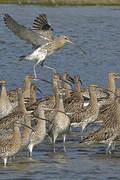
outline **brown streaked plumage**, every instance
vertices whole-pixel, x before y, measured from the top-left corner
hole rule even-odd
[[[73,80],[67,72],[64,72],[62,75],[62,88],[64,89],[63,92],[64,93],[66,98],[70,98],[71,96],[71,94],[70,94],[72,90],[72,88],[70,84],[71,80],[73,81]]]
[[[100,128],[91,135],[84,139],[81,143],[91,144],[96,143],[104,143],[108,145],[107,150],[107,151],[105,152],[110,153],[110,149],[117,137],[120,133],[120,97],[116,97],[115,100],[115,111],[113,115],[112,113],[112,115],[107,118],[109,119],[105,119],[104,122]]]
[[[7,95],[6,88],[6,81],[4,80],[0,80],[0,84],[2,85],[0,97],[0,119],[6,116],[13,111],[13,107],[12,104],[9,99]]]
[[[34,146],[40,144],[44,139],[46,135],[46,120],[42,120],[45,119],[44,110],[41,104],[39,102],[39,104],[35,112],[34,113],[35,115],[38,119],[37,125],[34,127],[34,131],[31,135],[30,137],[30,141],[28,147],[29,152],[29,156],[32,157],[32,153]],[[43,119],[40,119],[41,118]]]
[[[101,107],[103,105],[109,105],[113,103],[114,103],[115,95],[116,87],[115,83],[115,79],[116,79],[120,78],[120,75],[117,73],[113,72],[109,72],[108,75],[108,85],[107,89],[109,94],[108,98],[101,99],[103,100],[99,102],[99,106]]]
[[[20,149],[22,150],[26,147],[27,147],[30,141],[30,136],[32,132],[32,129],[29,128],[25,126],[24,127],[23,131],[21,131],[21,145]],[[31,123],[32,117],[26,114],[24,118],[25,124],[30,127],[31,127]]]
[[[79,75],[75,75],[74,77],[75,85],[75,92],[74,90],[71,94],[70,92],[71,97],[65,99],[64,104],[66,114],[67,113],[73,113],[78,111],[82,108],[84,101],[84,99],[81,93],[79,83],[80,77]]]
[[[23,92],[24,98],[30,98],[30,94],[31,82],[32,80],[36,80],[35,79],[32,75],[28,73],[24,78],[24,88]]]
[[[37,77],[36,72],[36,66],[41,62],[42,67],[45,60],[48,56],[52,54],[59,49],[64,46],[65,43],[67,42],[71,43],[75,45],[76,44],[71,41],[70,41],[68,37],[64,35],[62,35],[58,37],[53,37],[52,34],[53,29],[52,29],[48,23],[47,16],[44,14],[38,16],[34,21],[33,25],[33,29],[29,29],[19,24],[11,17],[7,14],[5,14],[4,19],[4,21],[7,27],[15,34],[22,39],[27,41],[34,45],[36,49],[35,51],[30,54],[26,56],[21,56],[21,60],[36,61],[37,61],[33,68],[34,72],[35,78]],[[76,45],[78,47],[84,52],[82,53],[86,53],[80,46]],[[49,67],[47,66],[47,68],[51,68]]]
[[[43,66],[43,64],[46,58],[55,52],[62,47],[63,47],[66,42],[72,43],[72,41],[70,41],[68,37],[64,35],[59,36],[61,37],[55,37],[49,42],[39,47],[34,51],[30,54],[26,56],[21,56],[21,60],[33,61],[37,61],[36,63],[33,67],[35,78],[37,78],[36,69],[37,64],[41,63],[41,66]],[[47,68],[51,68],[49,67],[47,66]]]
[[[34,105],[37,101],[36,92],[36,83],[32,83],[30,89],[30,98],[28,102],[26,103],[25,104],[26,108],[32,105],[33,103]]]
[[[115,94],[119,95],[117,94],[119,93],[115,91],[117,90],[115,84],[115,79],[120,78],[120,75],[116,73],[112,72],[108,74],[108,91],[109,95],[108,98],[103,98],[101,102],[99,102],[99,105],[100,107],[103,106],[100,111],[99,115],[96,121],[96,122],[100,121],[98,122],[103,122],[104,120],[109,118],[110,116],[114,115],[115,109],[114,101],[115,97]]]
[[[29,106],[27,108],[28,112],[29,110],[33,110],[34,111],[37,107],[39,103],[40,103],[47,106],[47,107],[52,108],[55,106],[55,95],[58,90],[57,83],[59,82],[60,76],[58,73],[56,74],[54,74],[52,78],[53,89],[53,93],[51,95],[40,98],[36,100],[36,102]]]
[[[24,100],[22,92],[22,88],[20,86],[17,91],[18,91],[18,107],[14,108],[14,111],[12,112],[8,115],[2,118],[0,122],[0,130],[2,130],[9,127],[10,124],[16,121],[23,122],[24,122],[25,113],[26,115],[27,113],[24,102]]]
[[[20,149],[21,145],[21,134],[19,128],[22,124],[23,125],[32,130],[33,130],[32,128],[23,123],[21,123],[19,121],[13,122],[12,122],[9,127],[11,130],[12,128],[12,134],[10,134],[10,138],[7,133],[7,137],[2,139],[1,137],[0,142],[0,156],[4,161],[4,166],[6,166],[8,157],[12,157],[18,153]],[[7,138],[8,136],[8,140]]]
[[[78,112],[73,113],[72,117],[71,118],[71,125],[76,125],[74,126],[78,125],[76,126],[80,125],[82,128],[82,133],[83,131],[87,125],[93,122],[97,119],[99,112],[99,108],[97,100],[96,92],[97,86],[93,84],[92,83],[89,87],[90,98],[90,102],[88,106],[84,107],[80,110],[76,111]]]
[[[114,91],[115,89],[115,85],[114,81],[116,78],[120,78],[118,76],[120,75],[114,72],[109,72],[108,75],[107,89],[111,91]],[[97,98],[103,98],[109,95],[107,94],[111,92],[107,92],[106,89],[98,87],[97,90]],[[83,94],[83,96],[85,96],[89,98],[89,93],[88,88],[84,88],[86,89],[81,89],[81,90]]]
[[[14,156],[19,151],[21,143],[21,134],[19,129],[18,124],[14,123],[15,124],[11,126],[13,126],[13,134],[11,139],[0,139],[0,156],[4,161],[4,166],[6,166],[7,162],[7,158],[10,157]]]
[[[36,79],[34,78],[33,78],[31,74],[30,75],[29,73],[25,75],[24,80],[24,88],[22,88],[22,91],[24,95],[24,99],[28,101],[30,97],[30,91],[31,81]],[[13,90],[11,90],[7,92],[7,94],[10,100],[13,105],[13,107],[19,106],[18,105],[18,100],[17,93],[17,89]]]
[[[58,102],[59,100],[58,104],[54,118],[52,121],[52,123],[49,127],[48,134],[50,138],[52,143],[54,144],[52,145],[55,145],[56,140],[59,135],[62,134],[63,138],[63,142],[65,145],[66,135],[69,130],[70,126],[70,121],[69,117],[65,114],[65,111],[63,102],[63,98],[61,93],[59,93],[59,97]]]

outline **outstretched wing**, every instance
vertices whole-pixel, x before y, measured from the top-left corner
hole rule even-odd
[[[27,28],[24,26],[17,23],[10,15],[6,14],[5,13],[4,20],[4,21],[7,27],[16,35],[20,38],[27,41],[28,42],[32,44],[35,48],[42,45],[47,43],[48,42],[52,39],[52,31],[53,31],[49,25],[50,24],[46,25],[48,24],[45,25],[45,23],[46,21],[47,23],[47,18],[45,18],[45,21],[44,23],[43,21],[43,26],[41,23],[41,28],[34,29],[33,27],[33,29]],[[43,28],[47,26],[48,26],[50,27],[48,28]],[[41,16],[42,18],[42,15]],[[40,25],[39,26],[40,28]]]
[[[52,30],[53,32],[53,30],[49,24],[48,21],[47,16],[45,14],[39,15],[39,17],[38,18],[37,16],[33,23],[33,30],[37,31],[36,30],[42,31],[40,30],[47,31]]]

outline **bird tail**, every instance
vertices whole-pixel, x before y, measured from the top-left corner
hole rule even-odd
[[[20,56],[19,59],[20,57],[19,61],[20,61],[24,60],[25,56]]]

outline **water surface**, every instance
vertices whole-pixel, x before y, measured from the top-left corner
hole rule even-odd
[[[95,83],[100,86],[107,87],[107,76],[108,72],[115,72],[120,73],[120,7],[94,6],[60,7],[58,6],[53,7],[35,6],[31,5],[27,6],[11,5],[0,5],[0,62],[0,78],[5,79],[7,83],[7,90],[14,89],[19,86],[23,86],[24,80],[23,82],[24,77],[28,72],[33,74],[33,66],[34,62],[19,62],[19,56],[26,55],[31,52],[32,52],[31,45],[21,40],[6,28],[3,22],[3,13],[8,13],[20,23],[31,28],[34,19],[38,14],[43,13],[47,14],[52,27],[54,28],[54,35],[57,36],[61,34],[65,34],[69,36],[71,40],[82,46],[87,51],[87,55],[85,55],[77,48],[68,43],[61,49],[46,60],[46,64],[55,67],[58,73],[67,72],[71,75],[80,74],[81,80],[84,82],[82,87],[86,87],[91,83]],[[105,153],[105,145],[84,146],[80,146],[79,142],[80,140],[80,129],[74,129],[68,136],[66,144],[67,152],[63,152],[62,141],[61,137],[57,142],[56,153],[53,153],[53,150],[47,139],[40,145],[36,147],[33,153],[33,159],[28,159],[28,152],[26,151],[17,156],[16,160],[13,162],[9,160],[8,167],[4,169],[1,161],[0,168],[0,179],[7,180],[20,179],[36,180],[43,179],[47,180],[52,179],[58,180],[63,179],[83,180],[94,179],[102,180],[111,179],[119,179],[120,173],[119,169],[120,165],[120,155],[119,148],[111,155],[107,156]],[[51,80],[52,72],[37,66],[37,72],[39,77]],[[41,88],[44,94],[39,94],[39,96],[50,94],[52,91],[52,87],[46,83],[38,82],[37,86]],[[118,87],[120,84],[120,80],[115,81]]]

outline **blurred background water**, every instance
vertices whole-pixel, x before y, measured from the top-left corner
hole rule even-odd
[[[65,44],[64,48],[61,49],[46,59],[46,65],[48,65],[56,68],[57,72],[61,73],[63,72],[67,72],[72,76],[76,74],[79,74],[83,83],[81,87],[87,87],[90,83],[95,83],[100,86],[107,87],[107,76],[108,72],[115,72],[120,73],[120,6],[61,6],[49,7],[34,5],[20,5],[0,5],[0,78],[5,79],[7,83],[7,90],[13,89],[24,84],[24,77],[28,72],[33,74],[33,66],[34,62],[19,61],[19,56],[26,55],[32,51],[31,45],[21,40],[8,30],[3,21],[3,14],[6,13],[10,14],[16,21],[28,27],[32,27],[32,23],[35,17],[42,13],[46,13],[51,24],[54,30],[54,36],[58,36],[65,33],[70,39],[83,47],[87,51],[87,55],[85,55],[77,48],[69,44]],[[119,169],[120,163],[119,159],[120,157],[119,146],[117,151],[115,151],[113,155],[107,156],[105,153],[105,145],[84,146],[80,146],[79,142],[80,138],[80,129],[74,129],[68,136],[66,144],[67,153],[63,152],[62,142],[61,137],[57,142],[57,146],[56,153],[53,153],[53,149],[46,139],[43,143],[36,147],[33,153],[33,159],[29,159],[27,150],[17,157],[15,162],[9,161],[9,164],[7,168],[3,168],[3,164],[0,164],[0,179],[6,180],[15,179],[26,179],[30,180],[32,179],[37,180],[42,179],[66,179],[81,180],[96,179],[100,180],[107,179],[119,179],[120,173]],[[38,65],[37,70],[38,77],[44,78],[51,81],[52,71],[42,68]],[[44,92],[38,96],[41,96],[51,94],[52,90],[51,86],[42,82],[37,82],[37,86]],[[120,80],[115,81],[118,87],[120,84]]]

